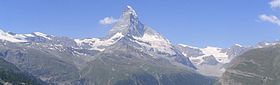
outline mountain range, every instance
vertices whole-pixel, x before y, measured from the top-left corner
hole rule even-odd
[[[231,71],[226,69],[233,69],[235,64],[230,61],[238,61],[240,57],[254,49],[261,49],[276,45],[280,43],[279,41],[271,42],[262,42],[255,46],[243,46],[236,44],[229,48],[209,47],[202,48],[181,44],[175,45],[152,28],[140,22],[137,14],[131,6],[127,6],[118,20],[112,27],[107,36],[103,38],[71,39],[72,38],[49,35],[40,32],[36,32],[28,34],[17,34],[0,30],[0,58],[1,60],[11,64],[16,71],[30,75],[35,82],[40,81],[40,84],[63,85],[212,85],[218,81],[224,85],[228,85],[227,78]],[[0,78],[3,82],[14,83],[10,81]]]

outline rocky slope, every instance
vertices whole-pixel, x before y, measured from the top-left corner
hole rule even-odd
[[[278,45],[274,44],[274,45],[267,46],[260,48],[248,51],[232,61],[229,68],[226,71],[221,78],[220,83],[222,85],[278,85],[280,84],[279,79],[280,81],[279,75],[280,77],[280,62],[279,64],[280,56],[280,45]]]
[[[32,85],[45,85],[47,84],[33,76],[23,72],[14,65],[8,62],[1,58],[0,59],[0,84],[3,85],[7,85],[11,84],[16,85],[25,85],[23,84]]]

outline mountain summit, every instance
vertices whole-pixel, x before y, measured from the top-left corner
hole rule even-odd
[[[123,15],[121,16],[127,16],[128,15],[134,18],[135,19],[139,18],[138,17],[137,13],[136,12],[131,6],[127,5],[127,6],[123,12]]]
[[[169,40],[165,38],[157,32],[150,27],[141,23],[138,19],[138,16],[134,9],[130,6],[127,6],[124,10],[122,15],[117,23],[113,25],[113,26],[109,33],[110,39],[112,39],[112,37],[116,38],[116,35],[122,36],[121,39],[115,39],[120,41],[116,41],[119,42],[123,43],[126,45],[132,46],[138,49],[143,51],[145,53],[151,55],[155,58],[164,58],[170,60],[174,63],[177,63],[185,65],[188,67],[195,68],[192,64],[187,57],[186,57],[173,46]]]
[[[124,10],[122,15],[121,15],[119,20],[112,28],[109,33],[109,36],[111,36],[117,33],[121,33],[125,35],[128,34],[128,35],[137,36],[143,36],[144,31],[144,27],[142,23],[138,20],[138,17],[135,11],[131,6],[127,6]]]

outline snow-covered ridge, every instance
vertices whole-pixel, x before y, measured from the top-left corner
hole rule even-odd
[[[2,40],[16,43],[25,42],[32,42],[30,41],[26,38],[37,37],[41,37],[46,39],[51,40],[51,38],[47,36],[50,36],[40,32],[36,32],[29,34],[17,34],[6,32],[0,29],[0,40]]]
[[[271,46],[280,44],[280,42],[278,41],[274,41],[276,42],[262,42],[257,45],[256,48],[262,48]]]
[[[37,36],[39,36],[45,38],[49,40],[51,40],[50,36],[49,38],[48,35],[40,32],[34,32],[33,34]]]
[[[188,45],[182,44],[177,44],[180,46],[187,47],[195,49],[200,49],[200,48]]]
[[[244,47],[242,45],[238,44],[234,44],[234,45],[240,47]]]
[[[115,43],[120,40],[120,39],[124,37],[125,36],[121,33],[116,33],[115,35],[108,39],[106,39],[102,40],[97,38],[85,39],[77,39],[73,40],[77,43],[77,45],[81,46],[85,44],[89,45],[91,46],[90,50],[95,50],[104,51],[106,46],[109,46]]]
[[[27,40],[23,39],[26,37],[23,35],[13,35],[7,32],[5,32],[2,30],[0,30],[0,39],[3,40],[11,42],[27,42]]]

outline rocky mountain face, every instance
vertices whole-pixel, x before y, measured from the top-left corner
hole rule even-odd
[[[123,12],[118,22],[113,26],[108,35],[104,38],[76,39],[72,39],[65,37],[59,37],[51,35],[47,35],[39,32],[35,32],[30,34],[17,34],[9,32],[0,31],[0,57],[13,64],[22,71],[31,74],[49,84],[58,85],[184,85],[188,84],[193,85],[212,85],[215,79],[202,75],[196,71],[197,67],[190,61],[190,57],[186,57],[181,51],[168,40],[150,27],[143,24],[138,20],[138,16],[133,8],[128,5]],[[214,57],[206,59],[211,61]],[[215,62],[205,62],[214,64]]]
[[[30,85],[46,85],[48,84],[44,82],[39,79],[38,80],[35,76],[34,78],[33,76],[23,72],[14,65],[13,64],[8,62],[1,58],[0,59],[0,84],[3,85],[27,85],[25,84]]]
[[[280,56],[280,47],[277,43],[273,45],[271,44],[266,44],[266,46],[248,51],[236,58],[232,60],[229,67],[223,75],[220,80],[220,85],[278,85],[280,84],[279,79],[280,81],[279,75],[280,77],[280,62],[279,64]]]

